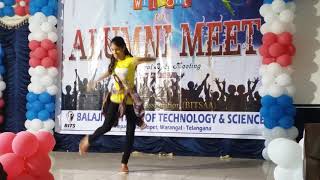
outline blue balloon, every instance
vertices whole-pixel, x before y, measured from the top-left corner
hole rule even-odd
[[[48,2],[48,6],[54,7],[57,8],[58,6],[58,2],[55,0],[49,0]]]
[[[287,107],[286,106],[285,113],[289,116],[294,117],[296,114],[296,107],[292,105]]]
[[[45,107],[46,110],[51,113],[55,111],[55,103],[48,103],[50,104],[46,104]]]
[[[29,92],[27,95],[27,101],[29,102],[33,102],[37,100],[38,99],[38,95],[32,92]]]
[[[264,118],[264,126],[269,129],[273,129],[274,127],[278,126],[278,123],[276,119],[270,118]]]
[[[281,106],[285,107],[289,106],[293,104],[293,100],[292,97],[291,97],[287,95],[283,95],[277,98],[277,104],[281,105]]]
[[[15,13],[13,7],[9,6],[5,6],[3,9],[3,12],[5,16],[10,16],[10,17],[15,15]]]
[[[273,1],[274,0],[264,0],[264,4],[271,4]]]
[[[4,9],[0,9],[0,17],[4,17],[5,16],[3,10]]]
[[[262,107],[260,110],[260,115],[265,118],[268,117],[269,117],[270,111],[269,112],[269,108],[265,107]]]
[[[32,109],[32,104],[28,102],[26,105],[26,109],[28,110]]]
[[[46,104],[52,102],[52,98],[50,94],[46,92],[42,93],[39,95],[39,99],[42,103]]]
[[[3,75],[5,74],[5,67],[2,65],[0,65],[0,74]]]
[[[273,105],[276,104],[276,98],[273,97],[269,95],[262,97],[261,102],[262,106],[264,106],[268,107]]]
[[[293,117],[287,116],[282,117],[279,121],[279,126],[285,129],[291,128],[294,124],[294,120]]]
[[[269,112],[270,110],[270,114],[269,114],[271,118],[275,119],[279,119],[279,118],[284,116],[284,113],[282,107],[278,105],[273,105],[272,107],[271,105]]]
[[[53,112],[51,113],[50,114],[50,118],[53,119],[55,118],[55,113]]]
[[[39,112],[44,109],[44,104],[37,100],[38,101],[33,102],[32,105],[32,110],[35,112]]]
[[[43,121],[48,120],[50,116],[50,114],[47,110],[43,110],[38,113],[38,118]]]
[[[32,16],[33,15],[38,12],[41,12],[41,8],[40,8],[36,6],[31,6],[30,4],[29,8],[29,12]]]
[[[49,6],[46,6],[41,9],[41,10],[43,13],[44,14],[47,16],[55,15],[55,13],[54,8]]]
[[[15,0],[3,0],[3,1],[6,7],[7,6],[13,6],[15,4]]]
[[[33,0],[35,5],[38,7],[42,7],[47,5],[48,4],[48,0]]]
[[[31,111],[27,111],[26,113],[26,117],[28,120],[32,120],[37,118],[37,116],[36,112],[29,110]]]

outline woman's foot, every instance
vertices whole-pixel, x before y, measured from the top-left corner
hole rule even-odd
[[[79,153],[81,156],[86,154],[88,150],[89,146],[89,136],[87,135],[80,141],[79,148]]]
[[[127,164],[121,164],[120,172],[123,173],[128,173],[129,171]]]

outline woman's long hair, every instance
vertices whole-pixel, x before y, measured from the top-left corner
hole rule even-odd
[[[126,46],[126,44],[123,38],[119,36],[114,37],[111,41],[111,44],[115,44],[116,46],[120,48],[124,48],[124,52],[125,56],[128,56],[133,57],[129,51]],[[116,60],[114,56],[112,55],[110,59],[111,61],[108,68],[108,72],[111,74],[113,71],[115,66]]]

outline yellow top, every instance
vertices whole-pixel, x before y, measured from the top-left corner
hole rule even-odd
[[[126,56],[124,60],[117,60],[115,64],[115,67],[113,73],[114,73],[119,77],[121,81],[129,86],[129,88],[134,88],[134,82],[136,65],[134,57]],[[123,100],[125,96],[124,93],[124,91],[120,90],[120,87],[116,80],[115,82],[114,80],[114,85],[113,87],[116,92],[113,92],[110,98],[111,101],[115,103],[121,103]],[[133,102],[131,98],[129,97],[128,96],[126,104],[133,104]]]

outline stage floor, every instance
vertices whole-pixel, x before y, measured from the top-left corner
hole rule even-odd
[[[272,163],[260,160],[244,159],[238,159],[222,160],[218,158],[210,157],[206,157],[162,156],[149,154],[133,153],[129,162],[129,167],[131,172],[128,175],[117,173],[120,166],[121,154],[107,153],[90,153],[85,157],[80,157],[77,153],[63,152],[54,152],[50,155],[54,158],[52,171],[55,177],[55,180],[273,180],[273,170],[275,166]]]

